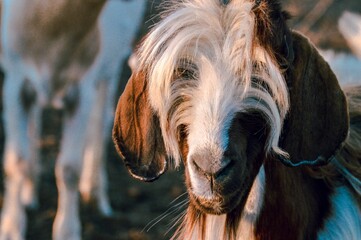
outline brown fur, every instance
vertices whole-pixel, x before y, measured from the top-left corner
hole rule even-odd
[[[343,185],[349,185],[345,177],[337,169],[332,163],[325,166],[315,168],[305,167],[293,169],[287,168],[278,162],[273,160],[267,160],[265,167],[267,172],[265,201],[264,206],[257,225],[256,233],[258,239],[316,239],[317,231],[322,228],[325,219],[330,213],[330,196],[333,192],[333,188]],[[361,86],[344,88],[347,97],[350,114],[350,133],[337,157],[338,161],[357,178],[361,180],[361,90]],[[361,209],[360,196],[355,193],[355,196],[358,201]],[[349,188],[353,191],[352,187]]]
[[[344,88],[348,103],[350,120],[350,129],[349,134],[340,152],[336,156],[341,165],[347,169],[352,175],[361,180],[361,86],[349,86]],[[341,185],[348,184],[345,177],[338,171],[336,166],[332,163],[325,166],[318,168],[313,168],[309,169],[310,175],[315,178],[325,180],[329,186],[336,187]],[[361,196],[355,193],[355,197],[357,197],[361,208]]]
[[[279,66],[285,68],[285,77],[290,93],[289,92],[291,105],[289,114],[285,122],[283,133],[280,140],[280,146],[287,151],[290,155],[292,162],[296,163],[305,159],[310,160],[316,159],[320,154],[327,159],[333,155],[335,151],[339,147],[346,137],[348,126],[348,117],[345,97],[341,90],[336,77],[328,65],[319,54],[311,42],[302,35],[296,32],[292,32],[287,26],[286,21],[289,17],[287,13],[282,11],[279,1],[275,1],[263,0],[260,4],[254,11],[256,16],[255,41],[265,48],[271,56],[274,56]]]
[[[153,181],[166,170],[165,152],[162,135],[160,129],[158,120],[148,103],[147,81],[144,73],[140,72],[133,74],[122,95],[118,102],[113,132],[113,140],[127,167],[133,176],[146,181]]]
[[[334,74],[328,65],[309,41],[303,36],[295,32],[292,34],[293,44],[293,49],[295,57],[294,61],[290,66],[286,74],[286,78],[289,82],[290,96],[291,105],[289,114],[286,120],[280,143],[281,147],[287,150],[290,155],[292,160],[296,162],[304,159],[311,160],[317,158],[320,154],[327,159],[331,157],[340,146],[345,139],[348,131],[348,116],[345,97]]]
[[[260,4],[256,7],[253,10],[256,16],[255,33],[255,40],[271,54],[271,56],[274,56],[282,67],[287,67],[289,63],[293,61],[294,56],[292,50],[292,38],[290,30],[287,26],[286,21],[290,18],[288,13],[281,10],[281,4],[277,1],[260,1]]]
[[[330,213],[330,195],[333,191],[321,180],[316,180],[308,176],[304,168],[288,168],[284,166],[277,161],[268,160],[265,165],[266,177],[266,188],[264,204],[256,228],[256,233],[257,239],[270,239],[274,240],[283,239],[316,239],[317,231],[323,226],[324,220]]]

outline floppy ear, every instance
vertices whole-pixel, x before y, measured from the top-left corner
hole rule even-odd
[[[334,74],[327,63],[319,54],[314,46],[305,37],[298,33],[292,32],[294,61],[290,63],[289,68],[286,74],[286,78],[289,89],[290,101],[290,111],[285,121],[282,134],[280,141],[280,147],[289,153],[291,159],[279,158],[282,162],[289,166],[310,165],[320,165],[328,163],[331,157],[340,148],[348,133],[348,114],[346,101],[343,93]]]
[[[114,123],[113,132],[113,140],[117,149],[130,173],[134,177],[143,181],[153,181],[166,171],[166,154],[158,118],[148,102],[148,93],[146,75],[142,72],[133,73],[125,89],[118,102]]]

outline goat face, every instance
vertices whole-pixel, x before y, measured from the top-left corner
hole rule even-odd
[[[263,118],[249,115],[244,113],[236,113],[231,122],[230,126],[222,126],[225,132],[221,135],[226,138],[224,146],[217,144],[214,135],[206,144],[200,140],[204,140],[204,135],[197,136],[197,132],[189,131],[187,137],[181,138],[180,145],[184,156],[186,169],[185,171],[187,188],[189,192],[190,199],[194,205],[204,212],[215,214],[227,213],[237,206],[243,206],[247,199],[248,194],[265,156],[265,150],[266,132]],[[196,143],[191,143],[193,136],[196,142],[201,142],[200,146]]]
[[[244,204],[256,175],[268,150],[267,142],[270,137],[271,127],[267,122],[274,117],[271,112],[261,111],[265,109],[270,109],[277,105],[268,91],[263,91],[251,85],[247,91],[243,83],[241,74],[224,74],[232,71],[220,63],[212,63],[204,58],[198,59],[193,58],[192,63],[176,65],[176,69],[171,82],[172,93],[170,99],[175,99],[169,103],[171,109],[166,111],[170,129],[176,129],[175,135],[177,136],[180,158],[184,160],[187,187],[191,199],[194,205],[205,212],[216,214],[228,212],[240,204]],[[266,96],[262,99],[252,92],[257,92],[261,97],[262,93]],[[279,112],[275,112],[276,116],[280,119]]]
[[[235,206],[245,201],[266,153],[272,150],[281,153],[277,145],[283,119],[288,108],[288,95],[285,83],[271,56],[259,46],[253,46],[253,32],[247,27],[255,21],[251,11],[253,4],[247,1],[233,2],[224,13],[211,13],[209,9],[219,10],[222,6],[209,1],[207,6],[199,6],[200,2],[194,1],[192,7],[179,9],[184,21],[178,22],[180,17],[171,15],[162,22],[143,44],[140,65],[152,64],[146,72],[146,76],[142,74],[134,74],[133,81],[142,82],[144,91],[154,113],[159,119],[159,127],[146,127],[149,129],[160,128],[163,138],[166,152],[175,160],[177,166],[182,158],[185,162],[187,182],[190,195],[195,205],[207,212],[218,214],[230,211]],[[117,139],[120,132],[116,132],[114,141],[124,143],[124,139]],[[230,22],[221,23],[221,15]],[[158,38],[163,38],[165,46],[161,46]],[[202,18],[195,20],[193,14],[199,14]],[[121,122],[130,122],[138,116]],[[159,43],[157,51],[153,45]],[[224,34],[225,28],[231,29]],[[124,153],[125,149],[119,149]],[[210,26],[209,20],[213,21]],[[143,77],[148,79],[139,80]]]
[[[284,21],[285,17],[276,1],[263,1],[233,0],[226,7],[216,0],[174,2],[174,11],[160,22],[146,38],[139,49],[139,63],[119,101],[113,131],[114,141],[132,175],[146,181],[152,181],[162,174],[172,159],[176,166],[183,160],[186,167],[186,182],[192,204],[205,213],[220,214],[227,213],[236,207],[243,208],[255,178],[264,160],[269,156],[290,157],[296,164],[299,159],[315,158],[320,155],[328,158],[344,139],[347,131],[347,117],[344,97],[338,86],[337,81],[325,62],[317,54],[306,39],[288,30]],[[285,78],[285,70],[281,68],[282,61],[293,62],[295,66],[289,66],[290,87],[294,88],[290,97]],[[328,126],[318,119],[318,115],[306,114],[301,110],[306,108],[312,113],[321,109],[323,114],[330,117]],[[295,114],[289,114],[286,125],[284,123],[290,105]],[[336,101],[324,107],[325,99]],[[305,64],[313,56],[314,65]],[[317,94],[320,99],[315,102],[313,96]],[[299,56],[294,60],[294,50]],[[325,83],[327,89],[321,89]],[[303,122],[309,124],[301,127]]]

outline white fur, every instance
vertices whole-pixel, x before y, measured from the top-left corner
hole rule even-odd
[[[288,96],[286,84],[278,67],[273,59],[255,40],[253,34],[254,15],[252,9],[254,2],[243,0],[233,0],[226,7],[216,0],[211,1],[207,0],[187,1],[174,1],[169,15],[156,25],[143,44],[140,50],[140,65],[145,67],[149,74],[149,93],[151,106],[157,111],[160,118],[160,123],[167,152],[174,160],[177,167],[180,162],[180,157],[177,140],[177,129],[182,124],[188,126],[188,136],[189,154],[204,149],[211,151],[215,156],[223,153],[228,143],[227,131],[236,112],[246,112],[250,109],[257,109],[266,115],[272,130],[268,143],[268,149],[285,154],[278,146],[278,140],[285,115],[288,110]],[[183,64],[187,69],[187,63],[195,72],[195,79],[177,79],[173,71]],[[271,94],[260,87],[251,86],[251,78],[256,76],[268,84],[272,92],[278,94]],[[175,102],[181,99],[181,103],[175,107]],[[258,67],[253,67],[256,62]]]
[[[187,125],[188,136],[187,140],[189,148],[188,159],[195,153],[201,151],[208,151],[216,159],[221,159],[228,145],[228,132],[232,121],[236,113],[256,109],[266,116],[272,130],[267,144],[268,150],[273,150],[281,154],[286,154],[278,146],[278,141],[282,127],[283,121],[289,106],[287,86],[279,69],[272,57],[259,45],[254,37],[254,14],[252,10],[254,3],[246,0],[233,0],[226,7],[215,0],[211,1],[207,0],[191,1],[174,2],[170,14],[155,26],[144,42],[139,53],[140,65],[145,67],[149,74],[149,96],[151,105],[159,115],[160,123],[167,152],[174,160],[177,167],[180,162],[180,157],[177,138],[177,130],[180,125]],[[194,170],[190,164],[189,168],[192,190],[197,196],[204,198],[214,197],[208,182],[201,182],[194,174]],[[185,80],[173,73],[180,66],[194,72],[193,78]],[[255,86],[252,82],[252,77],[256,77],[269,86],[271,93],[267,92],[261,85]]]
[[[349,189],[345,187],[338,187],[331,199],[332,206],[332,210],[331,217],[326,221],[324,229],[319,233],[318,238],[320,240],[337,240],[341,239],[356,240],[361,239],[361,211],[353,195],[351,194]]]
[[[59,193],[58,208],[53,228],[53,238],[61,240],[66,239],[81,239],[78,204],[78,185],[85,201],[95,197],[102,213],[108,216],[112,212],[106,193],[106,178],[103,161],[105,140],[112,123],[114,97],[118,78],[121,72],[122,63],[130,52],[131,44],[141,20],[146,2],[142,0],[122,1],[111,1],[107,2],[99,20],[94,26],[90,26],[89,32],[99,29],[100,46],[92,65],[83,66],[73,57],[69,59],[65,53],[67,49],[78,42],[68,32],[57,39],[49,40],[37,26],[27,25],[27,19],[38,16],[40,20],[46,19],[41,26],[46,25],[55,15],[66,16],[68,9],[59,10],[60,5],[70,0],[47,1],[39,0],[4,0],[2,8],[2,25],[1,42],[3,51],[1,60],[6,74],[4,89],[4,110],[6,139],[4,161],[6,175],[5,186],[5,194],[1,218],[0,239],[24,239],[26,228],[25,206],[36,204],[36,191],[40,165],[38,152],[41,122],[41,108],[45,105],[51,104],[57,107],[64,107],[62,100],[64,90],[70,84],[68,79],[74,78],[79,82],[80,94],[80,101],[75,113],[67,115],[64,120],[61,147],[56,166],[56,174]],[[37,101],[28,112],[24,111],[19,96],[25,78],[31,82],[37,94]],[[56,62],[64,58],[73,64],[56,76],[57,67]],[[54,80],[51,76],[64,77],[62,89],[58,92],[51,92]],[[89,44],[87,52],[98,48],[94,41]],[[34,54],[32,47],[40,46],[41,56]],[[72,9],[83,16],[91,13]],[[30,44],[23,39],[31,39]],[[78,27],[75,22],[72,27]]]

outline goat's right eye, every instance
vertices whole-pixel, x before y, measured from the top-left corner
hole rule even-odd
[[[245,131],[246,131],[251,135],[256,136],[260,139],[268,135],[269,131],[269,126],[267,125],[267,121],[265,117],[261,112],[255,111],[250,111],[246,113],[239,113],[237,116],[238,122],[239,120]]]
[[[188,130],[187,131],[187,126],[183,124],[179,126],[178,127],[178,141],[179,141],[186,138],[188,134],[187,132]]]
[[[270,92],[270,88],[268,84],[264,81],[261,79],[257,77],[252,77],[252,87],[260,89],[265,91]]]

